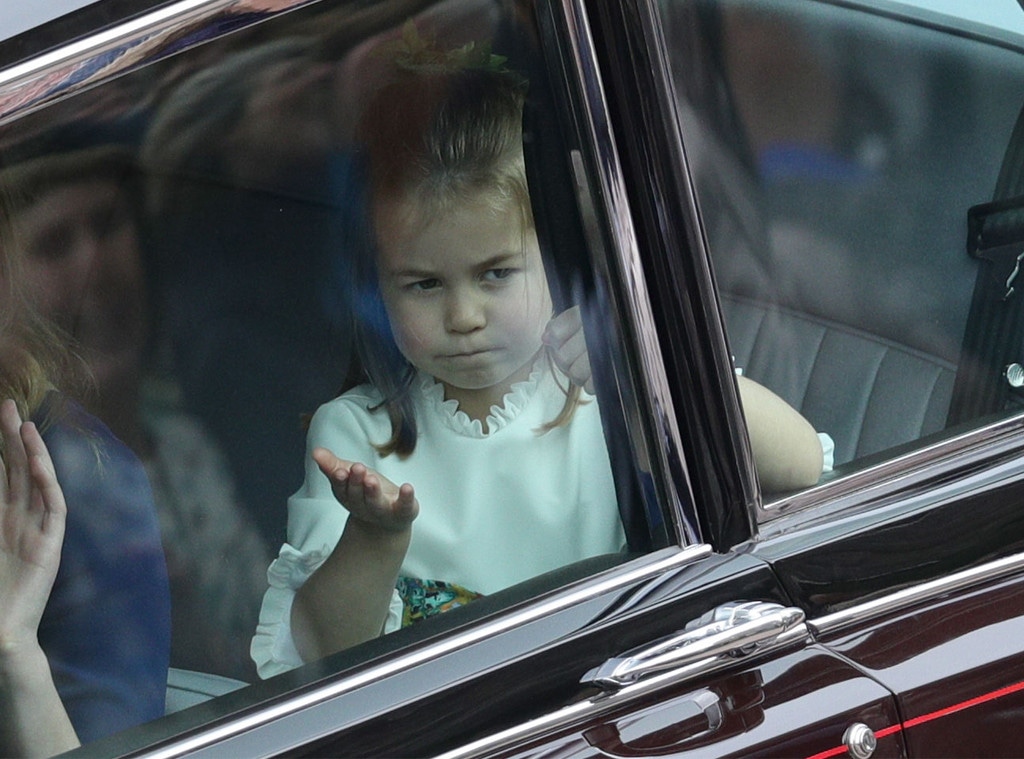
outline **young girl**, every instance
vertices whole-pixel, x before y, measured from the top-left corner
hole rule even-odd
[[[288,541],[269,570],[270,582],[251,652],[264,678],[582,558],[622,550],[624,539],[596,400],[580,387],[589,384],[589,368],[576,309],[555,318],[526,188],[521,125],[525,84],[513,75],[487,66],[452,71],[432,69],[408,73],[369,104],[362,125],[370,166],[370,202],[377,254],[356,264],[359,353],[369,381],[319,408],[310,424],[305,484],[289,501]],[[821,471],[821,451],[812,429],[785,406],[807,429],[815,480]]]

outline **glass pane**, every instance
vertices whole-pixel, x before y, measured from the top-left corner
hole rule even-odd
[[[530,13],[517,4],[474,2],[322,2],[248,28],[259,12],[235,12],[145,43],[153,63],[0,127],[7,227],[4,257],[11,298],[5,324],[28,324],[4,354],[6,388],[45,429],[70,514],[60,573],[43,621],[44,648],[77,734],[84,742],[163,714],[168,666],[172,667],[170,711],[201,699],[185,691],[223,693],[401,628],[394,646],[486,617],[533,594],[667,544],[666,526],[630,437],[642,410],[622,406],[632,396],[605,283],[585,248],[550,244],[553,223],[530,200],[570,189],[568,167],[537,161],[539,155],[564,156]],[[283,690],[361,659],[357,652],[278,680]],[[570,214],[556,220],[562,237],[579,222]]]
[[[774,391],[834,441],[834,461],[839,474],[875,462],[1019,407],[1000,374],[1022,345],[1007,315],[974,322],[976,281],[994,275],[965,249],[970,208],[994,199],[1001,165],[1024,100],[1024,56],[1010,46],[832,3],[663,0],[660,5],[669,47],[679,117],[692,164],[736,368]],[[971,335],[1001,334],[988,355],[970,351]]]

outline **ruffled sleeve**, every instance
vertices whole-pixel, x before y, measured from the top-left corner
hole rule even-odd
[[[368,428],[368,415],[359,411],[374,400],[347,395],[322,406],[313,417],[308,434],[303,486],[288,500],[288,539],[270,566],[267,575],[269,587],[264,596],[257,628],[249,651],[262,678],[268,678],[304,664],[296,648],[291,628],[291,612],[296,592],[332,553],[343,532],[348,513],[334,497],[329,483],[310,455],[316,447],[324,447],[348,459],[370,461],[369,441],[381,437],[378,430]],[[401,602],[396,593],[393,597],[385,628],[386,632],[401,626]]]
[[[286,543],[268,569],[268,581],[270,586],[265,594],[256,633],[252,641],[250,651],[260,677],[265,679],[298,667],[304,663],[296,647],[291,631],[291,610],[297,591],[326,558],[329,553],[317,551],[303,553]],[[393,594],[384,628],[386,634],[402,628],[403,603],[396,590]]]
[[[302,665],[303,661],[297,650],[291,632],[290,615],[295,593],[326,558],[330,551],[312,551],[302,552],[286,542],[282,547],[277,558],[271,564],[267,572],[269,587],[264,596],[257,628],[250,647],[250,652],[261,678],[268,678]]]
[[[828,433],[818,432],[817,434],[822,447],[823,457],[822,474],[833,471],[834,465],[835,443]]]

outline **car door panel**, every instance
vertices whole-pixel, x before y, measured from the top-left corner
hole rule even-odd
[[[790,593],[809,614],[809,624],[818,634],[817,639],[888,687],[899,698],[908,756],[1010,756],[1020,753],[1017,739],[1007,737],[1004,722],[1021,706],[1024,659],[1019,650],[1024,599],[1020,575],[1024,562],[1020,550],[1024,524],[1020,509],[1020,460],[1011,454],[1004,459],[946,484],[941,466],[901,495],[890,493],[886,504],[841,518],[818,518],[813,544],[798,530],[791,530],[795,515],[781,517],[764,525],[764,538],[752,551],[774,565]]]
[[[775,566],[789,592],[808,613],[810,626],[818,632],[817,640],[855,664],[898,696],[908,756],[1011,756],[1020,752],[1017,740],[1007,738],[1004,721],[1021,706],[1020,684],[1024,679],[1024,658],[1019,652],[1024,594],[1019,576],[1024,563],[1020,550],[1024,521],[1019,508],[1021,487],[1019,460],[1012,458],[945,484],[939,466],[930,478],[872,510],[817,522],[813,545],[800,530],[792,531],[793,515],[765,524],[764,539],[752,550]]]
[[[813,645],[800,645],[761,663],[735,666],[735,671],[707,679],[699,685],[688,683],[669,688],[646,702],[619,706],[597,720],[591,720],[561,734],[546,736],[530,745],[501,755],[559,757],[662,757],[825,756],[843,745],[843,735],[852,724],[863,723],[881,735],[874,757],[905,757],[901,736],[891,728],[900,723],[897,709],[889,691],[826,649]]]
[[[762,526],[763,539],[754,551],[776,566],[786,588],[812,618],[863,602],[875,596],[920,585],[1024,550],[1024,516],[1019,508],[1024,491],[1024,467],[1018,457],[1020,441],[1015,439],[1008,447],[1007,459],[947,483],[951,467],[942,461],[919,475],[922,479],[904,491],[890,490],[885,495],[886,502],[843,517],[829,512],[775,520]],[[791,528],[798,518],[817,525],[817,539],[812,543]]]
[[[409,701],[382,712],[345,732],[341,740],[309,747],[312,755],[360,756],[377,751],[390,755],[425,754],[448,750],[456,751],[468,736],[482,737],[520,728],[531,719],[558,714],[565,705],[586,702],[597,690],[580,682],[587,672],[610,658],[669,635],[716,606],[736,600],[739,594],[784,603],[773,575],[765,564],[744,555],[723,556],[709,555],[699,561],[667,572],[536,622],[535,648],[517,654],[509,645],[512,633],[490,637],[438,660],[397,677],[389,688],[410,694]],[[525,641],[528,630],[516,629],[515,641]],[[422,688],[403,688],[402,682],[422,681]],[[463,667],[466,675],[456,679],[450,675]],[[446,679],[448,684],[442,689],[436,686]]]
[[[1024,705],[1024,657],[1019,648],[1024,635],[1024,578],[1018,575],[958,590],[928,603],[909,603],[866,624],[854,625],[851,630],[821,636],[831,649],[846,657],[898,694],[909,757],[1020,756],[1019,732],[1008,728],[1019,721]]]

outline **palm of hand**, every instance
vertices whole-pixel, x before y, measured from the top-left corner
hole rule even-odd
[[[1,632],[4,645],[10,645],[29,636],[34,639],[59,567],[62,536],[62,531],[49,529],[33,514],[4,497],[2,506],[2,528],[0,532],[0,606],[4,611]]]
[[[26,641],[33,641],[57,573],[64,533],[65,505],[48,453],[34,425],[23,424],[13,402],[5,401],[0,407],[0,424],[4,445],[4,456],[0,461],[0,582],[0,646],[8,647]]]
[[[342,460],[323,448],[313,451],[313,457],[322,471],[330,480],[333,492],[338,501],[350,512],[350,517],[358,520],[366,525],[388,532],[399,532],[407,529],[418,514],[419,506],[412,486],[406,483],[400,487],[382,475],[360,463]]]

